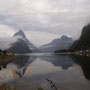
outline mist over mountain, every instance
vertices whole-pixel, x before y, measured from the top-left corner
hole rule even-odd
[[[29,53],[34,52],[32,53],[41,52],[30,42],[29,41],[26,37],[23,31],[21,30],[19,31],[18,32],[14,34],[12,38],[17,38],[16,42],[15,42],[11,44],[10,43],[10,47],[6,50],[13,53]]]
[[[6,50],[13,53],[31,53],[32,52],[31,49],[30,50],[26,42],[22,39],[18,39],[16,43],[15,41],[15,43],[11,45],[11,47]]]
[[[90,24],[89,24],[85,26],[84,26],[82,30],[81,36],[80,36],[79,40],[76,40],[70,48],[71,51],[75,51],[86,50],[90,50]]]
[[[69,49],[73,42],[72,38],[70,38],[65,35],[61,36],[63,37],[53,40],[51,43],[41,46],[39,49],[43,52],[53,52],[57,50],[67,49],[65,50]]]
[[[24,39],[26,39],[26,37],[23,31],[21,30],[19,31],[12,36],[15,37],[20,36]]]

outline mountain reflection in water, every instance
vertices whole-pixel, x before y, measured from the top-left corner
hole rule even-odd
[[[46,54],[41,53],[37,54],[32,54],[22,55],[18,55],[18,58],[14,61],[6,65],[6,69],[8,70],[12,70],[16,71],[17,76],[18,74],[18,79],[13,82],[9,82],[6,84],[13,85],[18,89],[16,90],[34,90],[32,89],[37,90],[38,87],[42,87],[45,90],[55,90],[55,88],[53,88],[50,86],[50,82],[49,84],[46,79],[51,80],[57,89],[58,90],[90,90],[90,72],[90,61],[89,57],[73,56],[58,55],[50,54]]]
[[[83,71],[84,75],[86,79],[90,80],[90,57],[84,56],[71,56],[72,58],[75,62],[75,63],[80,65]]]

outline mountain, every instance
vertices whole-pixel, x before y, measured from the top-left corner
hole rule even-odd
[[[34,52],[32,53],[41,52],[30,42],[29,41],[26,37],[23,31],[21,30],[19,31],[18,32],[14,34],[12,38],[18,39],[13,43],[9,45],[11,46],[6,50],[13,53],[29,53]]]
[[[29,48],[27,44],[24,40],[20,39],[18,39],[17,42],[16,42],[13,44],[11,46],[8,50],[9,52],[16,53],[31,53],[32,52]]]
[[[19,31],[12,36],[15,37],[20,36],[25,39],[26,39],[26,37],[23,31],[21,30]]]
[[[72,38],[70,38],[65,35],[61,36],[63,37],[53,40],[51,43],[41,46],[39,49],[43,52],[53,52],[57,50],[67,49],[65,50],[69,49],[73,42]]]
[[[72,45],[70,48],[71,51],[76,51],[85,50],[89,50],[90,48],[90,24],[86,25],[82,30],[82,31],[81,35],[78,41],[77,39]]]

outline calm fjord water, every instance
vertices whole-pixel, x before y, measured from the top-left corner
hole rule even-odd
[[[20,78],[13,83],[13,84],[17,89],[18,90],[37,90],[38,87],[42,87],[45,90],[90,90],[90,58],[85,56],[84,57],[78,56],[70,56],[60,55],[48,54],[38,53],[36,54],[18,55],[19,58],[11,63],[9,63],[6,67],[7,69],[14,70],[18,73],[19,77]],[[22,70],[22,76],[20,73]],[[8,83],[11,85],[12,85],[12,83]],[[53,85],[55,86],[52,86]]]

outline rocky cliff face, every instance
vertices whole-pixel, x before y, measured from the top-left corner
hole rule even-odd
[[[78,39],[80,40],[76,40],[71,47],[70,50],[73,51],[87,50],[89,50],[90,48],[90,24],[86,26],[83,28],[80,38]]]

